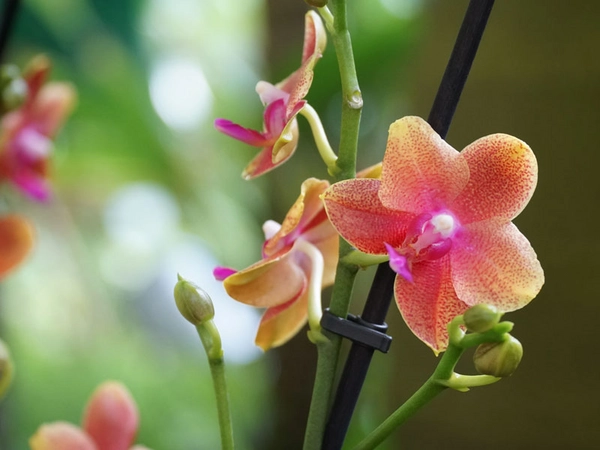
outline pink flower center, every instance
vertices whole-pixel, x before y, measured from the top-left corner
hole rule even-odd
[[[452,238],[460,226],[454,215],[447,211],[443,211],[435,214],[425,213],[420,215],[414,219],[409,229],[405,240],[402,246],[406,253],[411,256],[413,260],[433,260],[441,258],[448,253],[452,245]]]
[[[455,216],[448,211],[443,211],[434,214],[424,213],[416,217],[409,227],[405,240],[399,249],[394,249],[391,245],[384,243],[390,257],[390,265],[393,270],[407,280],[412,282],[411,266],[413,262],[438,259],[446,255],[452,247],[452,238],[461,226]]]

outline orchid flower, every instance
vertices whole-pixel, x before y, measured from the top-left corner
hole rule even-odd
[[[391,268],[398,274],[395,281],[395,298],[404,319],[416,336],[438,353],[446,348],[448,340],[446,326],[451,319],[473,305],[483,303],[493,305],[503,312],[513,311],[524,306],[536,296],[544,281],[543,270],[530,243],[511,221],[522,211],[533,194],[537,181],[537,162],[530,148],[521,140],[505,134],[494,134],[477,140],[459,153],[449,145],[420,117],[406,117],[391,124],[381,179],[353,179],[334,184],[324,194],[325,207],[332,224],[348,242],[362,252],[373,255],[389,255]]]
[[[262,251],[263,259],[240,272],[220,267],[214,270],[214,274],[217,279],[224,281],[224,286],[228,294],[236,300],[257,307],[267,308],[262,318],[256,338],[256,345],[265,350],[282,345],[294,336],[306,322],[308,317],[309,297],[313,292],[333,284],[338,255],[339,238],[328,220],[319,196],[329,187],[329,182],[310,178],[302,184],[300,195],[287,214],[282,224],[268,220],[263,227],[266,239]]]
[[[28,93],[25,102],[20,108],[5,115],[2,119],[0,133],[0,179],[8,179],[33,200],[43,201],[49,199],[50,191],[48,180],[48,162],[53,148],[52,139],[73,107],[75,96],[75,90],[68,83],[52,83],[44,84],[50,69],[50,62],[45,56],[39,56],[34,58],[24,76],[28,87]]]
[[[7,274],[24,260],[30,252],[33,246],[33,229],[27,220],[20,216],[11,214],[11,215],[0,216],[0,279],[3,279]]]
[[[259,176],[282,164],[290,158],[297,147],[299,136],[296,116],[306,105],[304,98],[307,94],[313,79],[313,69],[317,61],[321,57],[326,45],[326,33],[322,20],[316,12],[310,10],[305,17],[305,31],[303,52],[301,66],[288,77],[275,85],[262,81],[257,84],[256,90],[261,100],[266,107],[264,114],[264,128],[262,132],[246,128],[225,119],[215,119],[215,127],[225,134],[252,146],[261,148],[259,154],[248,164],[242,175],[246,179],[251,179]]]
[[[105,382],[96,389],[87,405],[83,420],[83,429],[66,422],[56,422],[42,425],[30,439],[29,443],[32,450],[147,450],[147,448],[139,445],[131,446],[138,428],[139,421],[137,408],[135,402],[125,387],[118,382]]]

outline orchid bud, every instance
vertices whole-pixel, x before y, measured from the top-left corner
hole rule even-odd
[[[9,350],[5,343],[0,339],[0,398],[2,398],[4,394],[8,389],[11,383],[14,369],[12,359],[11,359]]]
[[[203,290],[193,283],[187,281],[178,274],[178,281],[175,286],[174,291],[174,296],[177,307],[182,316],[191,323],[196,326],[200,325],[214,318],[214,307],[210,296]]]
[[[14,65],[4,65],[0,67],[0,112],[3,114],[19,107],[26,99],[28,92],[28,88],[27,84],[23,78],[19,69]]]
[[[481,374],[490,375],[497,377],[506,377],[512,375],[517,368],[523,356],[523,349],[521,343],[514,337],[508,335],[508,339],[499,343],[491,343],[481,344],[476,350],[473,358],[476,370]]]
[[[466,328],[471,332],[481,333],[489,330],[495,326],[499,321],[502,315],[495,306],[483,304],[478,304],[468,309],[463,316]]]

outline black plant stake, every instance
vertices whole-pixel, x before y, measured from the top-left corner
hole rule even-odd
[[[19,0],[5,0],[3,13],[2,18],[0,25],[0,61],[2,61],[9,37],[13,27],[15,20],[16,15],[19,5]]]
[[[428,119],[429,124],[442,138],[446,136],[454,113],[474,59],[495,0],[471,0],[467,10],[453,50],[441,82]],[[348,427],[370,364],[375,347],[354,341],[345,364],[324,435],[322,450],[338,450],[342,447]],[[395,274],[387,262],[379,265],[362,314],[362,323],[372,324],[376,327],[383,325],[392,299]],[[323,328],[329,328],[324,323]],[[331,318],[326,314],[324,318]]]

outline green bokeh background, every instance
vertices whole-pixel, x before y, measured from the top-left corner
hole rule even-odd
[[[177,320],[164,280],[176,281],[176,271],[197,282],[206,278],[212,262],[243,268],[259,256],[263,221],[280,220],[298,194],[300,182],[309,176],[326,177],[303,121],[301,145],[292,161],[261,179],[246,183],[238,176],[254,151],[215,132],[211,120],[221,116],[249,126],[260,127],[261,106],[252,88],[259,79],[279,81],[298,66],[306,4],[300,0],[176,0],[27,0],[22,7],[6,59],[22,65],[34,54],[46,52],[54,62],[53,80],[72,80],[79,92],[79,105],[58,139],[54,162],[55,200],[47,205],[33,205],[5,186],[3,210],[20,211],[35,223],[39,243],[32,258],[0,286],[1,336],[10,346],[17,366],[16,383],[0,407],[0,449],[27,449],[27,439],[41,423],[60,419],[78,423],[87,396],[104,379],[119,379],[129,386],[141,409],[140,442],[156,450],[217,449],[219,445],[210,375],[200,346],[186,322]],[[495,385],[466,393],[446,392],[394,434],[382,449],[595,449],[600,445],[600,400],[596,337],[600,314],[597,204],[600,198],[598,128],[600,121],[600,2],[579,1],[497,1],[447,139],[458,150],[481,136],[497,132],[511,133],[529,143],[539,160],[539,184],[531,203],[515,222],[532,243],[546,272],[546,285],[529,307],[508,316],[526,351],[516,375]],[[350,20],[359,78],[365,102],[360,142],[359,168],[379,161],[384,153],[388,124],[405,114],[427,116],[467,5],[467,0],[349,0]],[[302,332],[286,346],[250,361],[228,365],[238,449],[301,448],[315,361],[314,349]],[[410,334],[393,306],[387,319],[394,341],[389,355],[376,354],[348,438],[347,449],[377,425],[427,378],[437,362],[431,351]],[[191,127],[177,130],[160,119],[150,97],[151,80],[161,61],[185,60],[201,68],[212,94],[204,99],[206,110]],[[110,212],[120,192],[136,186],[167,200],[146,227],[158,227],[153,241],[115,235]],[[308,100],[320,114],[333,144],[338,141],[340,100],[338,71],[331,44],[319,64]],[[360,273],[352,312],[359,313],[373,272]],[[187,248],[208,255],[204,265],[176,265]],[[473,370],[465,360],[460,369]]]

